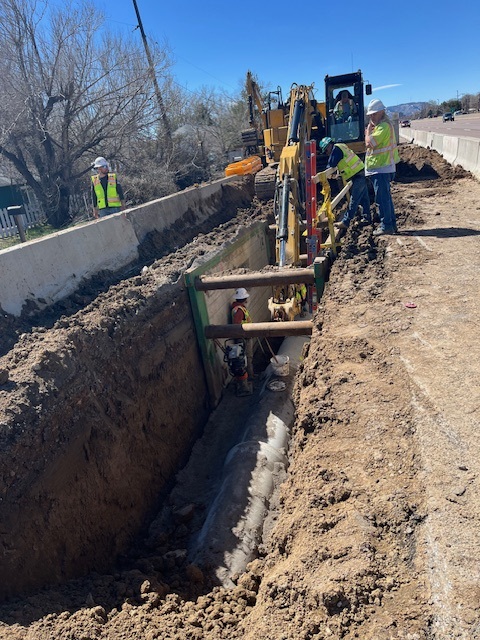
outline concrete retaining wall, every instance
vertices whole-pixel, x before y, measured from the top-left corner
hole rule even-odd
[[[411,142],[423,147],[434,149],[444,157],[446,161],[455,166],[459,165],[471,173],[480,180],[480,139],[475,138],[459,137],[450,136],[431,132],[419,131],[411,127],[407,132],[404,128],[400,132],[401,140]]]
[[[54,303],[75,291],[82,279],[90,277],[104,269],[115,271],[138,259],[138,247],[150,231],[161,231],[173,225],[178,220],[190,212],[192,224],[199,224],[219,208],[223,184],[239,180],[235,175],[198,187],[191,188],[114,215],[54,234],[41,239],[0,251],[0,269],[2,276],[0,283],[0,307],[6,312],[19,317],[26,301],[33,300],[47,306]]]

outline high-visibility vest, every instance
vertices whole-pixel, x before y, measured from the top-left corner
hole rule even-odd
[[[335,116],[340,117],[338,118],[343,117],[344,109],[344,105],[345,104],[340,101],[338,101],[334,107],[334,112]],[[349,115],[353,116],[354,115],[355,107],[353,99],[349,99],[347,103],[344,103],[349,105]]]
[[[302,301],[306,300],[307,294],[307,290],[306,285],[302,283],[302,284],[296,286],[296,292],[295,296],[298,302],[302,302]]]
[[[338,162],[337,168],[345,183],[354,175],[364,169],[364,162],[345,144],[341,143],[337,143],[334,145],[342,150],[343,158]]]
[[[233,303],[231,311],[232,323],[235,324],[240,324],[249,323],[252,321],[248,310],[243,304]],[[240,323],[236,321],[236,315],[238,310],[241,310],[243,313],[243,318]]]
[[[387,121],[383,121],[376,126],[374,131],[378,142],[377,146],[372,149],[367,149],[366,156],[366,169],[369,171],[392,164],[398,163],[400,159],[398,151],[394,129],[392,124]]]
[[[105,202],[105,191],[100,181],[100,177],[97,175],[92,176],[92,181],[97,199],[97,209],[103,209],[107,207],[121,207],[121,201],[117,189],[116,173],[108,173],[107,188],[107,202]]]

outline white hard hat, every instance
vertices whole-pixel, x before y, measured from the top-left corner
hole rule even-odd
[[[238,288],[235,292],[234,297],[236,300],[240,300],[247,299],[249,296],[249,294],[245,288]]]
[[[104,157],[97,157],[94,162],[94,168],[104,167],[108,167],[108,163]]]
[[[374,99],[372,100],[371,100],[367,108],[367,115],[369,115],[380,112],[381,111],[385,111],[385,107],[382,101],[378,99]]]

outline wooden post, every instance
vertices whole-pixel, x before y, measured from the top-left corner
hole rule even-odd
[[[10,216],[14,218],[19,234],[21,242],[27,242],[23,220],[23,214],[25,213],[23,205],[17,205],[15,206],[11,206],[7,207],[7,211]]]

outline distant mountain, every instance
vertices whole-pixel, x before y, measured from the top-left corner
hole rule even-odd
[[[387,107],[387,111],[399,113],[400,118],[403,116],[410,118],[414,116],[423,109],[424,106],[429,103],[423,102],[411,102]]]

